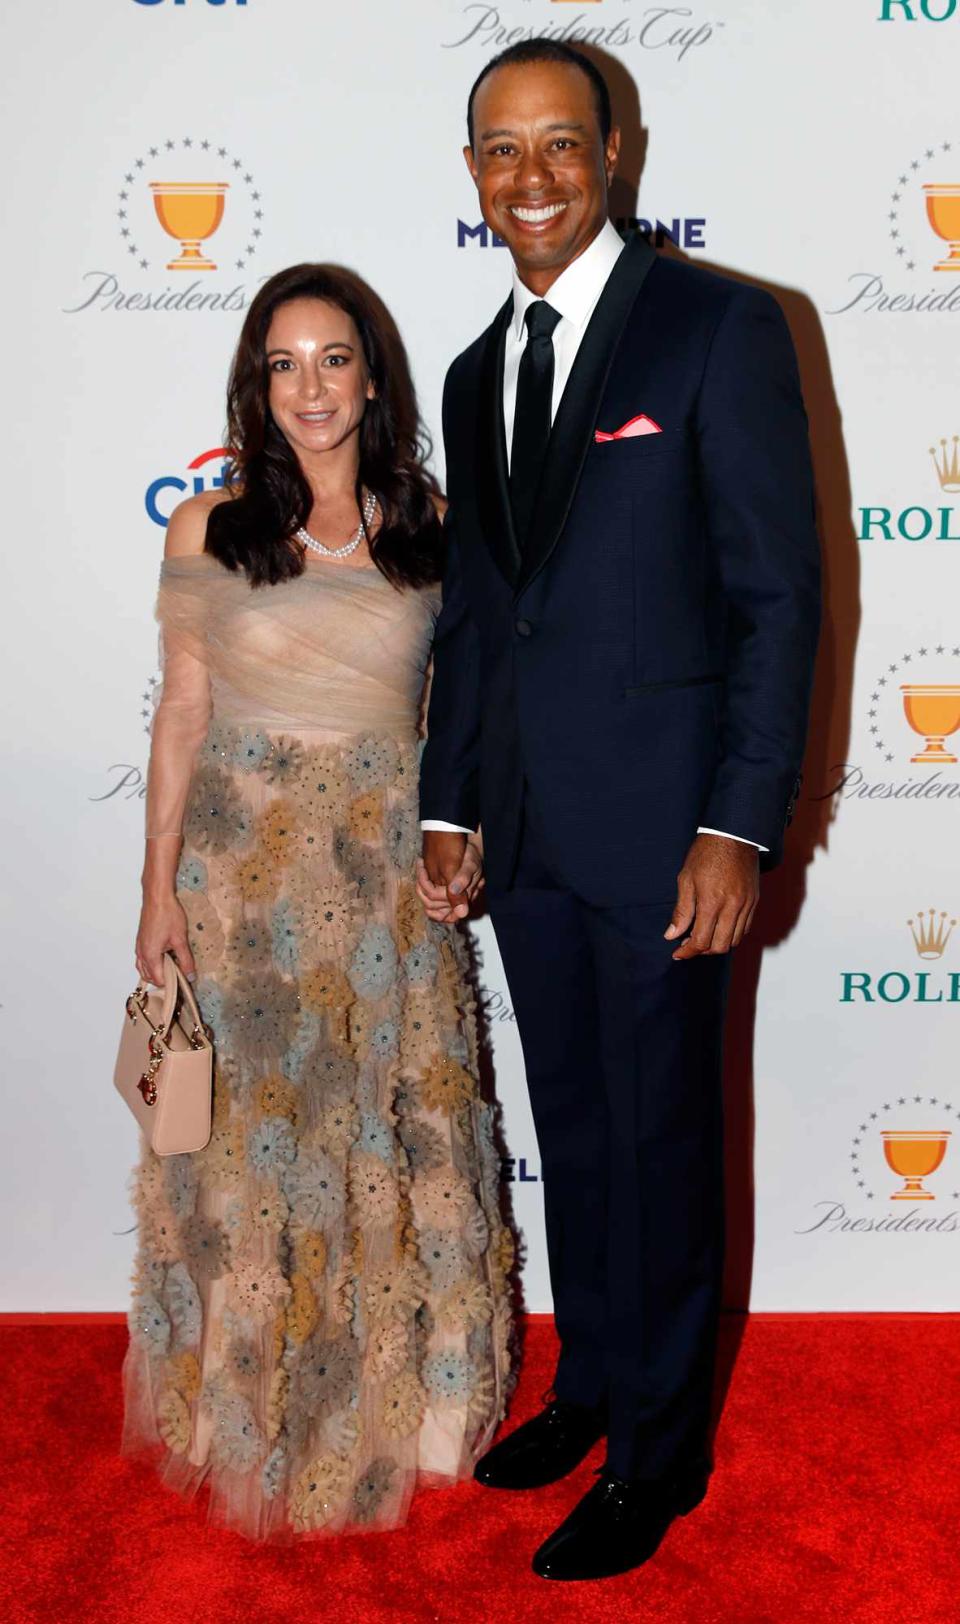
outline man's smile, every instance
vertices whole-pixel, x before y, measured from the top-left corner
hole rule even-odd
[[[512,216],[523,224],[532,225],[544,224],[562,214],[569,205],[566,201],[547,204],[533,205],[524,205],[518,204],[509,206],[509,212]]]

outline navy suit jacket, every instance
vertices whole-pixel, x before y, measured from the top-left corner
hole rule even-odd
[[[528,545],[521,561],[511,521],[502,404],[503,354],[512,298],[448,371],[442,408],[449,494],[448,544],[421,784],[421,815],[483,829],[488,881],[496,889],[510,884],[527,784],[559,879],[593,905],[674,901],[676,875],[700,824],[766,845],[776,862],[798,790],[819,621],[819,562],[807,428],[793,346],[779,305],[769,294],[656,254],[636,236],[617,261],[587,328],[556,415]],[[595,430],[611,432],[642,413],[662,427],[662,433],[597,443]]]

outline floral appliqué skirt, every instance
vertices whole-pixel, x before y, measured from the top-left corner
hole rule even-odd
[[[400,1523],[415,1483],[466,1476],[502,1414],[509,1380],[511,1234],[501,1221],[491,1108],[478,1095],[475,1012],[465,976],[465,947],[457,931],[427,922],[413,886],[418,843],[417,744],[380,735],[321,743],[310,733],[285,735],[213,722],[190,790],[178,884],[198,973],[198,998],[215,1043],[214,1129],[201,1153],[160,1159],[145,1147],[132,1185],[138,1237],[125,1383],[124,1454],[153,1456],[164,1481],[184,1495],[208,1484],[210,1517],[256,1540]]]

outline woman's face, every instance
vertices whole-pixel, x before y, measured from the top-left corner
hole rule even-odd
[[[266,354],[270,374],[269,406],[278,427],[299,455],[332,451],[357,435],[367,405],[376,393],[367,370],[359,335],[352,318],[338,307],[321,299],[301,298],[280,305],[272,316],[266,339]]]

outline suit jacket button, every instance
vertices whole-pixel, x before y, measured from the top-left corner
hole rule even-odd
[[[533,629],[532,623],[528,620],[522,618],[517,620],[515,629],[518,635],[525,638],[531,636]]]

